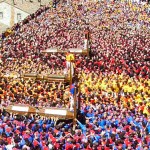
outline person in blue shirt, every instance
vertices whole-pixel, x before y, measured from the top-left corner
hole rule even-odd
[[[86,135],[86,134],[87,128],[86,130],[86,125],[84,125],[79,121],[76,119],[76,120],[79,125],[81,129],[83,134]]]

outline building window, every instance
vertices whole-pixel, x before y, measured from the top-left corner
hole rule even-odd
[[[21,14],[19,13],[17,13],[17,20],[20,21],[21,21]]]
[[[0,12],[0,19],[3,19],[3,12]]]

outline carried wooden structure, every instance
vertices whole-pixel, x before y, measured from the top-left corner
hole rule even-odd
[[[32,114],[30,113],[34,114],[37,113],[37,109],[29,105],[25,105],[19,104],[21,105],[17,104],[15,105],[10,105],[4,109],[8,112],[11,112],[17,114]]]
[[[26,79],[33,78],[31,79],[36,79],[38,75],[37,73],[25,73],[25,74],[21,76]]]
[[[69,51],[69,52],[74,54],[78,54],[89,55],[89,50],[87,49],[75,48],[71,48],[67,50]],[[46,54],[60,53],[65,53],[68,51],[62,51],[56,48],[51,48],[47,49],[41,52],[41,53]]]
[[[89,53],[87,49],[74,48],[70,48],[69,51],[70,53],[77,54],[89,55]]]
[[[54,82],[52,81],[59,82],[66,82],[66,83],[70,81],[70,79],[67,75],[63,75],[51,74],[43,75],[35,73],[25,73],[22,77],[25,79],[29,79],[42,80],[46,80],[50,82]]]
[[[14,104],[15,105],[11,105],[5,108],[6,111],[10,113],[18,114],[22,115],[29,114],[39,114],[41,116],[51,117],[55,118],[66,119],[73,119],[74,117],[74,112],[71,112],[70,110],[63,108],[40,108],[38,109],[34,107],[28,105]]]
[[[2,74],[4,75],[0,74],[1,79],[2,78],[18,78],[19,76],[19,74],[15,72],[12,72],[8,74]]]
[[[63,52],[56,48],[49,48],[45,50],[40,53],[44,53],[49,54],[54,53],[59,53]]]
[[[43,109],[39,109],[39,114],[42,116],[50,117],[54,117],[62,119],[73,119],[74,117],[74,112],[69,111],[68,109],[62,108],[41,108]]]

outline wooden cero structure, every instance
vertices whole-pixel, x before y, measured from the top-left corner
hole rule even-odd
[[[69,51],[69,52],[74,54],[78,54],[89,55],[89,53],[88,49],[75,48],[71,48],[67,50]],[[40,53],[51,55],[49,54],[60,53],[65,53],[68,51],[62,51],[57,48],[49,48],[45,50]]]
[[[68,119],[73,119],[74,117],[74,112],[71,112],[70,110],[63,108],[40,108],[38,109],[29,105],[28,105],[14,104],[16,105],[11,105],[5,108],[6,111],[10,113],[13,112],[11,113],[23,115],[28,114],[36,114],[50,118],[52,117],[53,118]]]
[[[29,105],[26,105],[19,104],[15,105],[10,105],[4,109],[8,112],[12,112],[12,113],[24,115],[25,114],[36,114],[37,113],[37,109],[36,108]]]
[[[22,78],[27,79],[43,80],[46,80],[50,82],[56,81],[54,82],[61,82],[66,83],[70,82],[70,77],[66,75],[51,74],[43,75],[35,73],[25,73],[22,77]]]

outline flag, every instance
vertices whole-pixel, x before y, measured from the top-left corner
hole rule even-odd
[[[75,92],[75,84],[72,84],[70,88],[70,92],[73,96]]]

